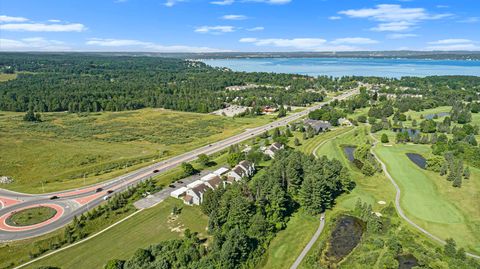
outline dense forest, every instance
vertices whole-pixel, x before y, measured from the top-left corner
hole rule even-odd
[[[275,159],[262,175],[254,178],[248,182],[235,184],[215,191],[208,191],[201,206],[202,211],[209,216],[208,231],[212,238],[207,247],[202,240],[187,230],[183,239],[166,241],[153,245],[146,249],[140,249],[129,259],[125,261],[115,260],[109,261],[104,268],[239,268],[254,268],[263,256],[271,239],[275,237],[276,233],[286,227],[289,216],[300,207],[314,216],[334,205],[335,198],[344,192],[352,189],[354,185],[345,167],[337,160],[329,160],[325,157],[317,159],[299,152],[283,150],[277,154]]]
[[[0,110],[13,111],[25,111],[32,110],[36,112],[59,111],[82,112],[113,111],[131,110],[149,107],[206,113],[223,108],[227,102],[251,106],[258,105],[291,105],[302,106],[323,100],[323,94],[317,91],[308,91],[304,90],[315,87],[315,81],[305,76],[282,74],[233,72],[208,66],[202,63],[175,59],[152,57],[138,57],[96,56],[80,54],[28,54],[0,53],[0,70],[5,73],[17,73],[17,78],[0,84]],[[275,90],[263,87],[248,91],[225,91],[226,86],[241,85],[252,83],[260,85],[274,85],[284,88]],[[284,90],[288,86],[288,91]]]

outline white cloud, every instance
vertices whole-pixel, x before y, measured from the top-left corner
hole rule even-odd
[[[415,34],[401,33],[397,33],[395,34],[391,34],[387,35],[387,38],[392,39],[400,39],[413,37],[417,37],[419,35]]]
[[[258,31],[263,31],[265,28],[261,26],[257,26],[259,27],[255,27],[244,29],[251,32]]]
[[[185,0],[168,0],[163,4],[168,7],[172,7],[181,2],[185,2]]]
[[[268,46],[280,48],[285,48],[289,50],[299,51],[344,51],[361,50],[358,48],[353,46],[345,45],[341,45],[341,39],[337,39],[340,43],[328,42],[327,40],[320,38],[295,38],[291,39],[273,38],[269,39],[247,38],[243,38],[238,41],[244,43],[249,43],[253,44],[257,46]],[[350,39],[345,37],[344,44],[346,44],[350,41],[349,45],[353,40],[348,40]],[[366,40],[361,40],[364,42]]]
[[[331,16],[327,19],[332,20],[339,20],[343,18],[339,16],[338,16]]]
[[[225,15],[221,17],[222,19],[227,20],[243,20],[247,19],[247,16],[243,15],[239,15],[232,14],[228,15]]]
[[[452,51],[459,50],[467,50],[471,51],[476,50],[480,50],[480,46],[478,46],[477,42],[473,41],[469,39],[457,39],[451,38],[453,39],[446,39],[434,41],[427,43],[430,45],[425,49],[432,50]]]
[[[377,25],[377,26],[370,29],[370,30],[375,31],[392,31],[394,32],[399,31],[403,31],[408,30],[415,25],[415,23],[406,21],[398,21],[400,22],[395,22],[381,23]]]
[[[456,22],[465,23],[475,23],[480,22],[480,17],[470,17],[463,19]]]
[[[235,27],[231,26],[200,26],[195,29],[195,32],[199,33],[203,33],[218,34],[234,32],[235,31]]]
[[[202,47],[179,45],[174,45],[168,46],[155,43],[136,40],[124,39],[110,39],[94,38],[96,39],[91,39],[86,42],[86,45],[102,48],[100,47],[107,48],[107,50],[111,50],[111,48],[119,48],[123,51],[137,51],[160,52],[189,52],[193,53],[204,52],[226,52],[229,50],[225,50],[207,47]]]
[[[468,43],[473,43],[473,41],[468,39],[444,39],[442,40],[441,40],[429,42],[429,44],[440,45],[447,44],[451,44]]]
[[[0,23],[7,22],[23,22],[28,21],[28,19],[23,17],[11,17],[13,16],[0,15]]]
[[[0,39],[0,51],[67,51],[72,49],[62,41],[54,40],[48,40],[42,37],[32,37],[30,38],[24,38],[19,40],[5,39]]]
[[[234,3],[234,0],[225,0],[221,1],[214,1],[210,2],[211,4],[218,5],[230,5]]]
[[[403,31],[408,30],[419,23],[426,20],[436,20],[451,16],[451,14],[430,14],[423,8],[404,8],[400,5],[396,4],[381,4],[375,6],[375,8],[352,9],[348,10],[340,11],[339,14],[345,15],[351,18],[363,18],[375,21],[380,23],[375,27],[371,28],[371,30],[378,31]]]
[[[376,40],[370,39],[371,38],[353,37],[350,37],[346,38],[340,38],[336,39],[331,42],[333,44],[355,44],[360,45],[371,44],[375,44],[380,43]]]
[[[79,23],[63,24],[55,24],[33,23],[11,23],[7,24],[0,24],[0,30],[11,31],[18,31],[41,32],[79,32],[84,31],[87,29],[84,25]]]

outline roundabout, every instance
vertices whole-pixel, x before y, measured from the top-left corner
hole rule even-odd
[[[35,205],[24,207],[12,212],[0,216],[0,230],[13,232],[20,231],[26,231],[42,227],[47,225],[61,218],[64,212],[64,208],[62,206],[55,204],[42,204],[38,205]]]
[[[6,224],[17,227],[21,227],[35,225],[43,222],[48,220],[55,216],[57,212],[54,208],[46,206],[40,206],[38,207],[29,208],[19,211],[15,212],[6,219]]]

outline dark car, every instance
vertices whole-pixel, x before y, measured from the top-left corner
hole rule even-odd
[[[97,193],[103,191],[103,188],[97,188],[96,191]]]
[[[171,188],[175,188],[175,185],[171,184],[168,186]]]
[[[178,181],[176,182],[180,184],[181,184],[185,183],[184,182],[180,180]]]
[[[50,200],[54,200],[60,198],[58,196],[54,195],[55,196],[52,196],[51,195]]]
[[[110,194],[114,192],[113,190],[109,190],[108,189],[107,194]]]
[[[153,170],[153,173],[158,173],[159,171],[160,170],[157,169]]]

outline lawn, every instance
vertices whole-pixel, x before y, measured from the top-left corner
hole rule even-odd
[[[290,139],[288,145],[293,148],[307,154],[313,154],[313,152],[318,145],[325,141],[333,138],[347,132],[353,128],[351,127],[339,127],[334,129],[327,132],[321,133],[317,135],[312,138],[305,140],[302,139],[303,133],[298,132],[294,132],[294,137],[298,138],[300,142],[300,146],[294,146],[294,139]]]
[[[303,249],[307,244],[317,229],[319,224],[319,219],[301,212],[296,212],[290,219],[285,229],[279,232],[271,242],[262,263],[257,267],[261,268],[270,269],[290,268]]]
[[[14,79],[17,77],[17,74],[10,74],[0,73],[0,82],[3,82]]]
[[[48,192],[78,187],[110,179],[126,172],[193,149],[233,135],[241,132],[247,128],[251,128],[271,121],[272,117],[242,118],[228,118],[211,115],[170,111],[161,109],[144,109],[135,111],[113,112],[82,114],[60,113],[42,113],[43,122],[39,123],[24,122],[22,118],[24,113],[0,112],[0,167],[1,175],[12,176],[16,182],[1,187],[17,191],[35,193]]]
[[[443,239],[451,237],[455,239],[458,245],[465,247],[473,252],[480,253],[480,205],[478,198],[480,190],[480,175],[478,169],[471,169],[472,174],[470,180],[464,180],[461,188],[453,188],[450,182],[436,173],[421,169],[408,159],[405,154],[409,152],[421,154],[427,158],[432,150],[428,146],[408,144],[409,145],[380,146],[375,149],[381,159],[385,162],[390,173],[398,183],[402,191],[401,206],[409,218],[422,227]]]
[[[139,248],[144,248],[164,240],[179,238],[183,235],[183,231],[187,228],[194,232],[198,232],[202,238],[206,238],[207,217],[201,212],[199,207],[183,206],[180,200],[170,198],[165,201],[152,208],[144,210],[126,221],[99,235],[85,242],[43,259],[27,267],[28,268],[37,268],[41,266],[57,266],[63,268],[76,268],[80,269],[101,268],[109,259],[128,259]],[[179,216],[174,218],[171,214],[174,205],[183,207]]]
[[[41,207],[36,207],[22,210],[15,213],[9,217],[6,221],[7,224],[11,226],[27,226],[37,224],[45,221],[54,217],[57,211],[51,207],[39,206]]]

